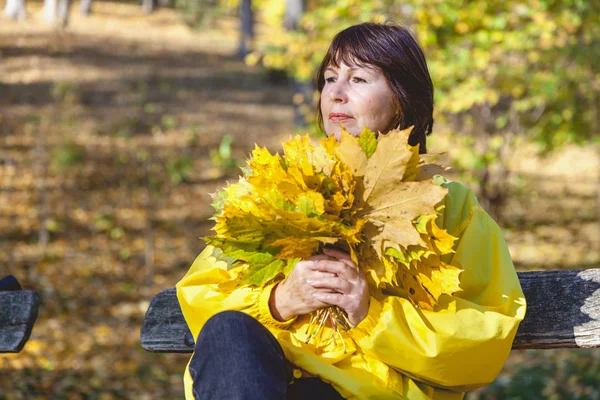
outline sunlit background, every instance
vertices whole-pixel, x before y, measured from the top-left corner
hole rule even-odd
[[[410,28],[424,48],[436,90],[436,118],[429,151],[448,153],[443,160],[454,168],[449,176],[468,185],[503,228],[518,270],[600,268],[600,2],[579,0],[361,0],[163,0],[123,1],[7,0],[0,18],[0,276],[14,274],[25,288],[37,290],[43,301],[31,338],[20,354],[0,355],[0,399],[182,399],[182,374],[189,356],[146,354],[139,345],[139,330],[151,296],[179,281],[201,248],[211,226],[210,194],[236,176],[254,142],[275,151],[290,134],[308,132],[316,137],[312,77],[336,31],[362,21],[395,21]],[[467,399],[600,399],[600,349],[572,350],[513,351],[502,374],[492,385],[467,395]]]

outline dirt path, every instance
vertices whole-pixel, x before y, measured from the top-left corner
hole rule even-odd
[[[44,302],[34,332],[23,354],[0,356],[0,400],[6,393],[10,399],[40,397],[52,399],[111,398],[182,398],[181,376],[187,356],[157,356],[143,352],[139,346],[139,329],[149,298],[160,289],[173,286],[203,246],[199,237],[209,233],[210,194],[225,183],[223,172],[209,157],[227,133],[233,136],[233,158],[242,159],[255,142],[276,147],[281,133],[291,131],[292,94],[285,83],[272,83],[259,68],[249,68],[235,58],[235,31],[191,32],[179,22],[179,14],[164,10],[145,18],[137,6],[99,2],[92,17],[85,19],[74,15],[68,30],[60,32],[48,28],[38,19],[39,3],[29,9],[32,18],[24,23],[0,21],[0,250],[0,275],[15,273],[26,287],[34,288],[41,293]],[[59,172],[50,166],[76,154],[84,158],[76,166]],[[48,217],[49,242],[44,252],[39,242],[40,221],[45,213]],[[178,159],[187,170],[186,183],[177,184],[172,180]],[[147,270],[148,222],[152,227],[153,268]]]
[[[223,174],[214,167],[209,156],[227,133],[233,136],[233,151],[236,158],[242,159],[254,143],[275,147],[280,134],[291,130],[292,110],[290,89],[283,83],[271,83],[260,69],[248,67],[230,55],[235,53],[235,31],[212,30],[200,33],[190,31],[179,22],[179,14],[164,9],[149,17],[143,17],[137,6],[100,2],[91,18],[74,17],[67,31],[53,31],[36,18],[35,10],[29,9],[33,19],[23,23],[3,22],[0,32],[1,78],[4,85],[0,99],[1,115],[0,148],[8,166],[3,175],[3,186],[19,189],[4,193],[0,206],[4,216],[14,216],[14,207],[18,204],[17,219],[3,220],[0,224],[33,234],[39,223],[39,192],[36,196],[37,173],[52,163],[53,150],[65,144],[84,147],[87,161],[81,170],[49,175],[47,182],[51,206],[61,220],[68,212],[77,216],[81,225],[88,224],[103,208],[136,209],[137,194],[130,197],[134,204],[125,205],[118,189],[123,184],[133,191],[143,189],[135,159],[137,150],[147,149],[156,163],[165,165],[183,155],[192,159],[190,182],[194,185],[169,187],[171,193],[156,200],[156,213],[189,221],[205,221],[209,213],[207,192],[214,191],[217,184],[214,180]],[[74,199],[74,204],[61,202],[65,185],[89,199]],[[184,200],[192,206],[181,214],[181,205]],[[162,180],[167,171],[157,172]],[[233,21],[225,20],[222,25],[232,25]]]

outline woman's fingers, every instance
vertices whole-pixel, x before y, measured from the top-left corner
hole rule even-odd
[[[316,300],[329,305],[335,305],[343,308],[344,300],[344,295],[339,293],[316,292],[312,295]]]
[[[350,254],[341,250],[330,248],[324,247],[323,251],[326,255],[334,258],[344,263],[353,269],[358,269],[356,265],[352,260]]]
[[[325,280],[333,278],[335,278],[337,275],[333,273],[318,271],[310,270],[306,276],[306,280],[307,282],[311,282]]]
[[[317,254],[305,259],[308,261],[321,261],[326,260],[333,261],[337,260],[333,257],[323,254]]]
[[[345,294],[351,293],[353,288],[352,284],[348,281],[339,277],[330,277],[330,278],[315,280],[309,280],[308,284],[317,289],[327,289],[334,292],[339,292]]]
[[[343,262],[339,261],[319,260],[306,265],[308,269],[314,271],[329,272],[327,273],[335,274],[347,280],[355,280],[357,276],[357,270]]]

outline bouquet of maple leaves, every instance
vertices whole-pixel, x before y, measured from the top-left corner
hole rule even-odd
[[[287,276],[298,261],[312,256],[323,246],[338,246],[349,251],[352,259],[374,286],[392,288],[420,308],[434,310],[441,295],[459,291],[459,269],[442,261],[444,255],[452,253],[456,238],[437,226],[436,219],[447,190],[435,182],[436,174],[444,170],[431,155],[419,155],[418,146],[407,146],[410,129],[393,131],[379,137],[366,128],[358,138],[342,129],[340,142],[332,136],[321,141],[319,146],[313,146],[308,136],[295,138],[283,143],[284,155],[272,154],[264,148],[256,147],[239,181],[222,189],[214,196],[215,219],[214,235],[204,239],[215,247],[214,254],[218,259],[227,261],[229,267],[244,266],[238,278],[238,285],[262,286],[282,275]],[[329,307],[313,313],[308,340],[318,335],[324,324],[330,324],[336,334],[350,327],[345,313],[337,307]]]

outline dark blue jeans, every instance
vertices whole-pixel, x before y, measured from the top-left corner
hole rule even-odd
[[[189,370],[193,380],[193,392],[196,400],[223,399],[227,400],[316,399],[342,399],[339,393],[328,384],[317,378],[307,378],[295,380],[292,384],[292,369],[279,344],[272,334],[255,319],[241,312],[235,311],[224,311],[213,316],[206,322],[197,339]]]

